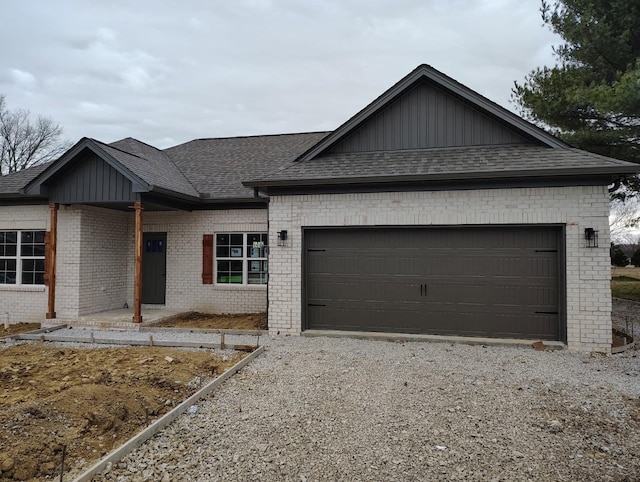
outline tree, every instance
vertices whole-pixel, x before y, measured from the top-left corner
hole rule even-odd
[[[624,253],[620,246],[613,243],[611,243],[610,253],[611,259],[611,264],[615,266],[622,267],[627,266],[629,259]]]
[[[624,200],[613,200],[610,204],[611,207],[609,221],[611,239],[617,243],[632,243],[634,238],[631,228],[637,227],[640,222],[640,201],[636,198]]]
[[[550,67],[535,68],[521,84],[516,81],[512,93],[512,99],[520,105],[523,116],[542,127],[547,128],[570,144],[588,151],[633,162],[640,163],[640,58],[640,2],[624,0],[542,0],[541,11],[543,22],[563,38],[564,43],[553,49],[558,65]],[[625,181],[627,189],[619,190],[614,196],[621,200],[640,193],[640,181],[635,177]]]
[[[70,147],[70,142],[61,139],[63,128],[49,118],[38,116],[36,120],[32,122],[30,112],[22,109],[11,111],[7,108],[4,96],[0,95],[0,175],[16,172],[32,166],[44,163],[55,159]]]
[[[633,266],[640,267],[640,249],[637,249],[634,253],[631,258],[631,263]]]

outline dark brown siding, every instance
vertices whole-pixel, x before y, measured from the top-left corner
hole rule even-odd
[[[505,125],[425,81],[414,86],[376,114],[336,144],[327,152],[331,154],[353,152],[359,152],[465,146],[514,144],[527,143],[527,140]]]
[[[91,155],[82,160],[63,176],[59,177],[56,184],[52,186],[52,202],[61,203],[128,202],[136,201],[136,197],[132,190],[131,181],[97,156]]]
[[[305,269],[306,329],[327,329],[456,335],[510,338],[561,339],[559,273],[561,254],[559,248],[559,227],[499,227],[309,230],[305,230]]]

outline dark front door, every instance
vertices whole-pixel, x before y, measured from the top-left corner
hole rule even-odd
[[[142,304],[164,304],[166,291],[166,241],[167,237],[166,233],[143,233],[142,279]]]
[[[559,311],[560,232],[558,227],[540,226],[511,226],[507,227],[356,229],[305,230],[305,273],[306,329],[326,329],[356,331],[372,331],[509,338],[559,339],[561,335]]]

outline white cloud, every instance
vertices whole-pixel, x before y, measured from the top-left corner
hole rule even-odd
[[[129,135],[159,146],[201,137],[321,130],[337,127],[420,63],[430,64],[507,108],[513,80],[522,80],[531,69],[552,62],[550,46],[556,39],[540,22],[538,0],[410,0],[386,1],[328,0],[321,2],[250,0],[214,3],[207,0],[193,0],[189,5],[149,0],[86,3],[82,0],[37,3],[9,0],[3,4],[3,14],[10,19],[0,32],[0,89],[12,106],[28,108],[35,113],[51,116],[63,125],[72,141],[86,135],[109,141]]]
[[[22,87],[22,88],[29,89],[33,88],[36,85],[37,81],[36,77],[31,73],[29,72],[14,68],[13,67],[10,71],[11,76],[15,83]]]

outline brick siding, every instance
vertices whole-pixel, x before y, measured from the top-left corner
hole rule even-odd
[[[299,334],[301,330],[302,312],[301,302],[302,270],[302,228],[313,226],[372,226],[415,225],[419,226],[452,225],[565,224],[566,228],[566,283],[568,348],[575,350],[609,352],[611,341],[611,306],[608,214],[609,210],[607,187],[580,186],[576,187],[499,189],[423,192],[277,196],[271,197],[269,210],[270,240],[269,327],[272,332]],[[584,230],[587,226],[599,230],[599,248],[584,248]],[[288,229],[289,237],[286,247],[276,246],[277,231]]]
[[[43,320],[47,309],[47,289],[42,286],[22,286],[0,285],[0,325],[7,320],[12,324],[22,322],[38,322]],[[40,206],[3,206],[0,210],[0,230],[49,230],[49,211],[48,206],[38,205]]]

